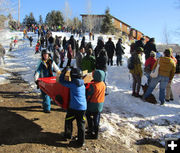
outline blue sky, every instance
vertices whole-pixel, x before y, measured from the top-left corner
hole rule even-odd
[[[166,26],[167,31],[169,34],[169,43],[180,43],[180,37],[176,33],[177,29],[180,28],[180,6],[178,9],[177,4],[178,0],[91,0],[91,4],[92,6],[91,10],[92,14],[103,14],[108,6],[110,9],[110,13],[117,18],[121,20],[135,28],[139,30],[150,37],[155,37],[157,42],[164,42],[164,36],[163,32]],[[47,13],[53,10],[59,10],[63,12],[65,4],[65,1],[67,1],[72,11],[72,17],[78,16],[81,20],[80,14],[87,13],[87,0],[21,0],[21,22],[26,15],[32,12],[38,21],[40,13],[43,17],[44,20]],[[17,0],[12,0],[17,6]],[[18,14],[17,13],[13,16],[17,19]]]

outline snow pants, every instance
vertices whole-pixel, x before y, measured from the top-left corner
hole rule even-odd
[[[79,110],[69,109],[68,108],[65,120],[65,136],[66,138],[70,138],[72,137],[73,127],[73,123],[72,123],[74,119],[76,119],[78,131],[78,140],[77,140],[79,144],[83,144],[84,143],[85,135],[85,111],[81,110],[83,111]]]
[[[41,90],[41,94],[43,99],[43,105],[42,103],[43,107],[43,110],[46,111],[50,111],[51,109],[51,98],[45,93]]]

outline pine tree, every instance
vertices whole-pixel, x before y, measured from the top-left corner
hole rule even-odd
[[[23,24],[29,28],[32,26],[33,23],[35,26],[36,22],[36,21],[32,12],[31,12],[29,16],[27,14],[23,21]]]
[[[65,24],[64,23],[64,19],[62,13],[60,11],[56,11],[54,10],[50,12],[49,12],[46,17],[45,22],[49,27],[58,26]]]
[[[39,24],[42,25],[43,23],[43,19],[41,14],[39,17]]]
[[[104,17],[101,29],[102,34],[103,33],[110,33],[108,32],[113,33],[114,29],[114,27],[112,21],[112,16],[110,15],[110,11],[108,7],[105,12],[105,17]]]
[[[13,18],[11,14],[9,14],[8,17],[9,21],[8,24],[10,29],[15,30],[17,27],[17,23]]]

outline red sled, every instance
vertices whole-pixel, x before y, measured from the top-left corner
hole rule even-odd
[[[38,79],[39,83],[37,84],[39,84],[39,88],[49,96],[52,98],[55,103],[61,107],[66,110],[67,109],[69,105],[70,95],[70,89],[66,87],[65,87],[59,83],[56,82],[56,77],[47,77],[45,78],[40,78]]]

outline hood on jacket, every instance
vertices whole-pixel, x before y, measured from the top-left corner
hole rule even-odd
[[[83,85],[84,85],[84,80],[82,79],[73,78],[72,81],[74,83],[79,87]]]
[[[103,81],[105,77],[105,72],[101,70],[95,70],[93,75],[94,81],[99,82]]]

